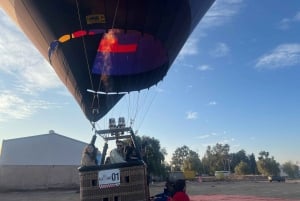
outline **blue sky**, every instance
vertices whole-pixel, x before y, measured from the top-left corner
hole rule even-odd
[[[137,135],[146,135],[160,140],[161,146],[166,148],[170,158],[176,148],[186,145],[203,156],[208,145],[215,145],[216,143],[229,144],[231,153],[243,149],[249,154],[254,153],[257,157],[259,152],[263,150],[268,151],[277,161],[282,163],[290,160],[295,163],[300,161],[300,89],[300,0],[289,0],[287,4],[279,0],[217,0],[190,37],[162,82],[148,90],[127,95],[109,114],[96,124],[97,128],[106,128],[109,117],[125,116],[127,120],[134,117],[133,129],[138,131]],[[48,133],[51,129],[60,134],[83,141],[89,142],[93,134],[92,127],[73,98],[59,80],[51,67],[7,16],[0,8],[0,24],[1,28],[0,47],[0,140]],[[101,148],[104,142],[98,139],[97,144]]]

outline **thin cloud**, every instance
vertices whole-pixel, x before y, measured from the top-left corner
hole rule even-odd
[[[212,135],[207,134],[205,135],[198,136],[195,138],[202,139],[208,138]]]
[[[58,90],[65,89],[51,67],[48,63],[33,46],[31,42],[21,32],[5,14],[1,8],[0,10],[0,27],[2,27],[0,41],[0,77],[2,80],[0,84],[0,122],[7,121],[13,119],[24,119],[29,118],[40,110],[46,109],[50,109],[54,107],[59,107],[59,105],[55,103],[51,103],[45,100],[39,98],[42,92],[51,89],[58,89]]]
[[[235,144],[230,146],[233,148],[238,148],[242,145],[238,144]]]
[[[201,146],[207,148],[208,146],[212,147],[216,145],[216,143],[202,143]]]
[[[186,56],[190,56],[198,54],[198,39],[196,38],[189,38],[184,45],[179,54],[177,59],[179,60],[183,60]]]
[[[213,5],[208,11],[203,18],[199,24],[199,26],[202,31],[201,31],[196,35],[198,36],[193,36],[189,38],[181,50],[176,60],[182,60],[187,56],[192,56],[198,54],[199,51],[198,46],[199,38],[204,37],[207,35],[202,30],[207,29],[213,27],[221,26],[225,24],[238,14],[240,10],[243,5],[243,0],[217,0]]]
[[[300,22],[300,10],[294,17],[293,19],[296,21]]]
[[[224,140],[217,142],[220,144],[229,144],[230,140],[228,139],[222,139]]]
[[[206,14],[202,20],[200,24],[200,27],[205,29],[208,28],[215,27],[223,25],[228,22],[235,16],[238,14],[241,9],[243,5],[243,0],[217,0],[213,5]]]
[[[216,136],[218,134],[214,133],[209,133],[211,134],[206,134],[195,137],[198,139],[205,139],[209,138],[213,136]]]
[[[27,66],[24,70],[24,74],[23,78],[25,79],[30,87],[38,90],[42,90],[54,88],[62,87],[61,81],[58,78],[55,74],[54,71],[47,62],[43,59],[41,59],[33,66]]]
[[[227,144],[231,145],[229,144],[235,141],[235,139],[233,138],[229,139],[225,139],[217,141],[215,144],[218,144],[216,143],[224,145],[225,144]]]
[[[213,57],[217,58],[219,57],[223,57],[229,54],[230,50],[230,49],[227,44],[223,43],[218,43],[213,50],[210,51],[210,55]]]
[[[196,55],[199,51],[198,46],[199,48],[198,42],[200,37],[204,37],[207,35],[203,31],[206,29],[223,25],[230,21],[233,17],[237,15],[243,5],[243,0],[217,0],[213,5],[208,11],[203,18],[199,24],[200,30],[197,34],[197,36],[190,37],[183,47],[178,56],[176,60],[183,60],[187,56]],[[227,45],[223,43],[220,43],[213,52],[213,56],[220,57],[224,56],[230,51]]]
[[[210,106],[218,105],[217,104],[217,102],[215,101],[211,101],[207,104]]]
[[[253,140],[257,140],[256,139],[253,135],[252,137],[248,138],[253,141]]]
[[[264,55],[259,58],[256,64],[256,68],[265,69],[274,69],[286,67],[295,65],[300,64],[300,44],[294,43],[296,44],[283,44],[278,46],[273,50],[269,53]]]
[[[161,93],[165,91],[164,89],[159,87],[156,87],[154,88],[156,92]]]
[[[34,48],[30,41],[14,26],[12,26],[12,22],[9,23],[9,19],[2,13],[4,12],[0,10],[1,15],[0,22],[1,28],[3,26],[0,41],[0,73],[2,70],[3,73],[8,74],[15,77],[15,81],[18,86],[15,86],[20,89],[24,89],[24,92],[29,93],[34,93],[37,91],[41,91],[49,89],[61,87],[62,85],[60,81],[55,74],[53,70],[47,61],[43,59],[39,52]]]
[[[206,71],[213,70],[213,68],[208,65],[200,65],[202,66],[198,66],[197,69],[197,70],[202,71]]]
[[[28,100],[21,97],[8,91],[2,91],[0,95],[0,103],[1,101],[0,108],[0,122],[8,121],[12,119],[25,119],[31,116],[39,110],[42,109],[47,109],[54,106],[50,103],[43,100]]]
[[[217,143],[219,144],[223,144],[221,145],[228,144],[229,144],[230,148],[236,149],[240,147],[240,144],[230,144],[229,141],[219,141],[215,142],[207,143],[202,143],[201,146],[205,148],[209,147],[207,146],[214,147]]]
[[[186,119],[193,120],[198,118],[198,114],[199,113],[190,111],[186,113]]]
[[[225,144],[230,144],[228,145],[236,147],[240,146],[234,137],[224,136],[225,133],[225,136],[227,132],[225,131],[224,130],[223,134],[212,133],[198,136],[197,138],[204,140],[209,139],[210,142],[203,143],[202,146],[204,147],[211,146],[211,147],[216,145],[217,143],[220,144],[224,145]]]
[[[300,21],[300,11],[298,11],[293,17],[289,18],[284,18],[280,21],[279,25],[279,29],[286,30],[290,28],[294,23],[299,23]]]

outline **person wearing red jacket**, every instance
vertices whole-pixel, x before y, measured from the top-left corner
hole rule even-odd
[[[186,184],[185,180],[181,179],[180,179],[176,181],[175,186],[175,193],[172,198],[172,201],[190,201],[189,197],[186,192]]]

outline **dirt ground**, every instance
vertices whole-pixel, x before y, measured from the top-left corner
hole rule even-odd
[[[287,182],[283,183],[275,182],[270,183],[268,182],[204,182],[200,183],[196,182],[187,182],[187,191],[190,196],[191,200],[197,201],[222,200],[230,201],[237,200],[241,200],[245,201],[252,200],[275,200],[273,201],[285,200],[300,201],[300,182]],[[41,190],[39,191],[6,192],[0,192],[0,201],[80,201],[79,192],[78,190]],[[150,185],[150,194],[154,195],[163,191],[164,183],[155,183]]]

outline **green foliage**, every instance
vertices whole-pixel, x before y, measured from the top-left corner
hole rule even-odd
[[[250,169],[247,163],[242,161],[234,168],[236,174],[240,175],[244,175],[249,174],[250,170]]]
[[[290,161],[285,163],[284,163],[282,167],[283,167],[283,171],[289,176],[287,177],[294,178],[298,178],[300,176],[299,173],[299,166],[295,164],[294,164]]]
[[[265,175],[279,175],[280,172],[279,165],[273,157],[269,157],[269,152],[265,151],[261,151],[259,155],[257,162],[253,153],[247,156],[245,151],[241,150],[235,153],[229,153],[230,147],[228,144],[223,145],[218,143],[214,147],[208,146],[204,156],[201,161],[197,152],[189,149],[189,147],[185,145],[176,149],[172,156],[172,160],[170,165],[164,163],[165,157],[167,154],[166,149],[160,147],[160,143],[159,140],[145,136],[141,137],[136,136],[137,147],[141,147],[143,158],[148,167],[148,174],[158,176],[165,178],[167,172],[172,170],[175,171],[194,171],[199,174],[203,174],[214,175],[215,171],[224,170],[232,171],[234,170],[236,174],[255,174],[259,173]],[[292,178],[299,177],[299,167],[289,162],[283,165],[284,171]]]
[[[147,136],[141,136],[143,137],[136,136],[136,140],[139,145],[140,146],[142,151],[143,159],[146,163],[148,168],[148,173],[149,175],[153,175],[162,176],[166,174],[166,168],[164,162],[166,153],[166,149],[161,149],[159,140],[155,139],[156,138],[151,138]]]
[[[239,165],[241,162],[245,162],[248,166],[249,167],[249,171],[248,174],[255,174],[259,171],[257,169],[255,157],[253,153],[252,154],[247,156],[245,150],[241,150],[235,153],[231,153],[230,156],[231,161],[230,165],[231,169],[233,169],[235,172],[235,167]]]
[[[248,173],[253,174],[257,174],[258,171],[257,168],[255,157],[253,153],[252,154],[248,156],[249,160],[249,164],[248,162],[249,166],[249,170],[250,172]]]
[[[230,159],[229,150],[230,148],[228,144],[223,145],[218,143],[212,148],[209,145],[207,148],[205,156],[202,158],[203,170],[205,174],[214,175],[215,170],[216,171],[223,170],[228,170],[230,167]]]
[[[216,179],[220,181],[224,181],[226,178],[225,174],[223,173],[219,173],[215,175]]]
[[[248,158],[246,155],[245,149],[244,151],[243,149],[235,153],[231,153],[230,155],[231,163],[231,168],[234,169],[233,167],[235,167],[242,161],[246,162],[247,163],[249,159]]]
[[[185,171],[187,170],[194,171],[199,174],[201,171],[201,167],[202,167],[200,159],[198,153],[197,153],[194,151],[190,150],[189,153],[189,154],[185,160],[184,161],[183,170]]]
[[[274,158],[274,157],[269,158],[269,152],[263,151],[262,150],[259,154],[259,160],[257,161],[257,165],[258,171],[262,174],[267,176],[272,175],[276,176],[279,175],[280,172],[279,165]]]
[[[185,144],[184,146],[177,148],[173,154],[171,163],[173,166],[174,171],[194,171],[199,174],[201,172],[202,166],[198,153],[194,152],[196,151],[190,150]]]
[[[187,158],[190,151],[190,149],[185,145],[179,148],[177,148],[173,154],[171,163],[173,166],[175,171],[181,171],[183,169],[184,163],[184,162]]]

